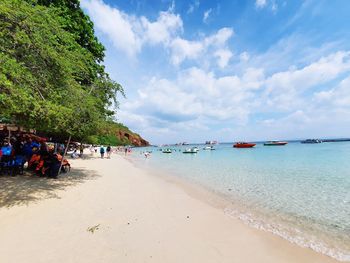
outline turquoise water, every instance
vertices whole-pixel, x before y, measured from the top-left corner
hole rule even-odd
[[[247,149],[238,149],[232,148],[232,144],[221,144],[215,146],[216,150],[212,151],[201,150],[196,154],[184,154],[180,151],[185,147],[171,147],[178,150],[170,154],[164,154],[157,148],[141,148],[134,151],[133,156],[140,165],[153,169],[170,171],[173,176],[177,176],[201,185],[220,194],[232,202],[232,206],[227,207],[225,212],[233,217],[237,217],[252,226],[269,231],[300,245],[305,246],[343,261],[350,261],[350,142],[325,143],[317,144],[302,144],[297,141],[284,146],[264,146],[258,143],[255,148]],[[141,153],[146,150],[152,151],[151,157],[145,159]]]

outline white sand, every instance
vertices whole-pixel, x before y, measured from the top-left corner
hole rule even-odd
[[[0,196],[2,200],[0,208],[0,263],[81,262],[157,262],[161,263],[172,262],[182,263],[187,262],[197,263],[214,262],[335,262],[332,259],[308,249],[299,247],[271,234],[248,227],[238,220],[228,217],[220,206],[214,206],[205,201],[205,197],[192,192],[190,188],[157,176],[147,174],[119,156],[115,156],[111,159],[75,160],[73,166],[77,177],[70,183],[69,178],[54,180],[32,178],[31,180],[20,177],[13,181],[7,182],[3,188],[5,178],[0,178]],[[16,192],[17,185],[10,185],[24,181],[31,183],[22,185],[20,192]],[[93,233],[87,228],[99,225]],[[87,176],[78,175],[83,167]]]

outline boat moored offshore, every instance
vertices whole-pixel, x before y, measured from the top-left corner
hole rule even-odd
[[[307,139],[300,142],[306,144],[311,144],[322,143],[322,141],[318,139]]]
[[[183,151],[184,155],[185,153],[188,154],[193,154],[198,153],[199,149],[196,147],[192,147],[194,148],[188,148]]]
[[[257,144],[253,143],[242,142],[238,142],[234,144],[233,147],[236,148],[251,148],[255,146]]]
[[[288,144],[288,142],[282,141],[267,141],[269,142],[265,142],[264,145],[265,146],[283,146],[287,144]]]

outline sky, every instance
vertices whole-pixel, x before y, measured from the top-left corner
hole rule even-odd
[[[95,34],[106,48],[105,66],[111,77],[125,88],[126,98],[119,97],[120,105],[115,118],[154,144],[186,142],[204,142],[208,140],[224,142],[313,138],[332,138],[350,137],[350,0],[229,0],[225,1],[183,0],[132,0],[128,1],[110,0],[81,0],[81,6],[94,23]]]

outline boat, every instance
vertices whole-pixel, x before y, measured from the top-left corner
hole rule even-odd
[[[192,148],[188,148],[183,151],[184,155],[186,153],[187,154],[191,154],[198,153],[199,149],[196,147]]]
[[[307,139],[303,141],[300,142],[306,144],[311,144],[322,143],[322,141],[318,139]]]
[[[210,145],[214,145],[219,143],[216,141],[206,141],[205,144],[208,145],[209,144]]]
[[[162,152],[165,153],[172,153],[172,150],[168,148],[165,149],[164,148]]]
[[[238,142],[234,144],[233,147],[236,148],[251,148],[255,146],[257,144],[253,143],[242,142]]]
[[[204,150],[214,150],[216,149],[212,146],[207,146],[202,149]]]
[[[265,142],[264,145],[265,146],[282,146],[288,144],[288,142],[282,141],[267,141],[269,142]]]

